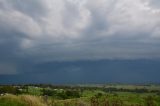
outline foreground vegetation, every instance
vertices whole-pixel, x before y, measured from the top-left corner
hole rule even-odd
[[[15,85],[11,86],[0,86],[0,95],[1,93],[0,100],[0,106],[160,106],[160,86],[158,85],[85,85],[71,86],[73,85],[63,86],[43,85]]]

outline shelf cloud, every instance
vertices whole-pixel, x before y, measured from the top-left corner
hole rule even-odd
[[[148,59],[160,59],[160,0],[0,0],[0,64],[0,68],[4,64],[3,69],[6,69],[4,67],[10,65],[10,67],[14,67],[14,71],[7,71],[9,68],[6,70],[6,74],[10,73],[16,74],[15,70],[20,70],[23,65],[28,64],[40,64],[48,62],[71,61],[85,61],[92,60],[90,61],[105,60],[125,60]],[[3,70],[0,74],[5,74]]]

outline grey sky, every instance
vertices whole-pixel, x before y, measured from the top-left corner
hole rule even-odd
[[[40,64],[48,62],[71,61],[85,61],[89,60],[93,61],[102,60],[137,60],[141,59],[156,60],[160,58],[160,0],[0,0],[0,74],[11,74],[24,73],[19,69],[25,64]]]

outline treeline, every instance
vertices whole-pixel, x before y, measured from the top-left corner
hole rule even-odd
[[[78,89],[74,89],[68,88],[64,90],[64,89],[59,90],[61,89],[46,88],[39,88],[41,87],[37,88],[42,90],[40,90],[41,94],[41,95],[38,96],[48,96],[58,99],[66,99],[77,98],[81,97],[81,91],[77,90]],[[30,94],[32,95],[29,90],[30,89],[28,88],[32,86],[26,86],[26,85],[24,86],[0,86],[0,95],[4,95],[8,93],[9,94],[19,95],[22,94]]]
[[[160,93],[160,91],[158,90],[149,90],[145,88],[143,88],[139,89],[141,88],[137,89],[138,88],[132,89],[127,89],[121,88],[117,88],[109,87],[111,88],[106,88],[102,89],[103,91],[108,92],[127,92],[140,93]]]
[[[58,91],[50,89],[43,89],[42,92],[43,96],[49,96],[59,99],[67,99],[76,98],[80,98],[81,96],[80,92],[77,90],[64,90],[60,92],[61,91]]]
[[[17,87],[11,86],[0,86],[0,94],[10,93],[11,94],[15,94],[16,95],[21,93],[21,92]]]
[[[6,93],[17,94],[28,93],[28,88],[29,86],[41,88],[43,90],[41,91],[43,95],[54,96],[61,95],[62,98],[65,98],[65,95],[67,95],[71,97],[73,96],[74,97],[79,97],[82,92],[86,90],[91,90],[89,91],[95,90],[99,90],[103,91],[107,93],[116,92],[125,92],[142,93],[158,93],[156,94],[160,95],[160,91],[158,90],[150,90],[145,88],[137,89],[138,88],[132,89],[121,88],[111,87],[108,88],[104,87],[90,87],[74,86],[64,86],[46,85],[40,84],[36,85],[31,84],[27,85],[8,85],[0,86],[0,94]],[[55,91],[54,89],[61,89],[65,91],[59,92]],[[51,89],[46,89],[49,88]],[[72,95],[69,95],[70,94]]]

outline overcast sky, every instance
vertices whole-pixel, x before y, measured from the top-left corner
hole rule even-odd
[[[72,81],[76,83],[85,82],[128,82],[160,82],[160,78],[158,78],[157,73],[160,74],[160,4],[160,0],[0,0],[0,83],[9,83],[8,79],[18,83],[26,81],[31,82],[35,79],[35,81],[40,82],[70,83]],[[89,75],[91,79],[88,79]],[[45,77],[49,77],[47,78],[43,79]]]

